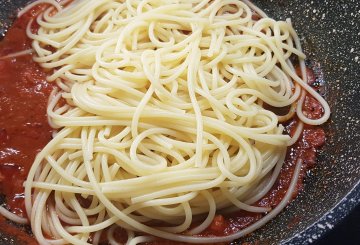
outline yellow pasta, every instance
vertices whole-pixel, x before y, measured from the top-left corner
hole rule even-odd
[[[266,213],[270,209],[251,205],[264,196],[274,183],[284,161],[287,147],[296,142],[301,132],[303,123],[314,125],[322,124],[329,118],[330,110],[326,101],[307,85],[304,61],[299,39],[290,21],[276,21],[268,17],[251,2],[234,0],[85,0],[63,1],[41,0],[33,3],[21,13],[40,3],[46,3],[48,7],[34,20],[39,26],[39,30],[32,34],[30,22],[26,33],[33,41],[32,46],[35,60],[44,68],[54,70],[47,80],[57,83],[59,89],[54,91],[49,100],[48,111],[49,123],[56,131],[52,140],[38,155],[29,173],[25,186],[26,209],[34,235],[40,244],[82,244],[97,243],[103,231],[111,244],[117,244],[113,234],[118,226],[125,229],[128,235],[127,245],[154,240],[154,236],[170,240],[194,243],[225,242],[238,238],[256,229],[280,212],[290,198],[301,166],[299,161],[288,193],[280,205],[257,223],[239,232],[223,237],[209,238],[196,236],[208,227],[217,213],[240,209],[251,212]],[[306,91],[321,103],[325,114],[315,121],[306,117],[301,110]],[[284,134],[281,123],[296,114],[301,121],[293,139]],[[292,106],[287,116],[278,116],[264,107],[264,103],[274,107]],[[289,56],[297,56],[302,69],[302,77],[296,74]],[[156,227],[148,224],[160,220],[166,226]],[[189,228],[193,220],[200,221],[200,226]],[[254,12],[262,17],[253,21]]]

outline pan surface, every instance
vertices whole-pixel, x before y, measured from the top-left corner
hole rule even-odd
[[[318,74],[321,80],[325,81],[324,96],[329,103],[333,114],[325,127],[327,138],[326,144],[319,154],[317,167],[306,176],[304,189],[296,199],[283,212],[261,229],[242,240],[233,243],[238,245],[243,241],[258,241],[262,244],[307,244],[319,239],[360,203],[360,134],[360,65],[360,2],[356,0],[330,0],[326,1],[294,0],[253,0],[257,5],[264,9],[267,14],[276,19],[291,18],[295,28],[301,37],[305,52],[315,69],[321,68]],[[13,20],[17,9],[26,4],[27,0],[0,0],[0,34],[4,35],[6,30]],[[17,239],[0,231],[0,244],[22,244]]]

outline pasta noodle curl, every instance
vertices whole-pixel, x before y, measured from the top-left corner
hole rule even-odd
[[[43,1],[52,4],[34,20],[40,28],[33,34],[30,22],[27,33],[33,41],[34,58],[44,69],[54,69],[48,80],[57,83],[59,90],[53,92],[48,105],[49,123],[58,130],[49,144],[38,155],[25,183],[26,207],[36,239],[43,244],[88,244],[90,238],[97,244],[102,232],[107,229],[109,240],[115,244],[113,233],[119,226],[128,232],[128,245],[154,239],[146,234],[177,241],[204,243],[211,241],[229,241],[246,233],[210,239],[193,236],[205,230],[212,221],[217,211],[224,212],[238,209],[261,213],[270,212],[268,208],[253,206],[270,189],[278,175],[285,158],[287,146],[295,142],[298,136],[292,139],[283,133],[284,128],[280,123],[292,117],[297,106],[297,115],[304,123],[317,125],[326,122],[330,113],[327,103],[306,84],[304,58],[298,37],[289,21],[274,21],[250,2],[234,0],[129,0],[125,1],[105,0],[77,0],[58,4],[54,1]],[[325,114],[319,119],[314,120],[304,117],[301,107],[306,91],[323,104]],[[287,116],[278,116],[264,105],[293,108]],[[295,55],[302,66],[303,76],[298,77],[290,60]],[[200,224],[194,228],[189,228],[194,220]],[[262,18],[254,18],[255,13]]]

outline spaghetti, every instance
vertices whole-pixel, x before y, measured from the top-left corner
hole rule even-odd
[[[258,228],[281,211],[290,199],[301,167],[299,160],[289,189],[283,201],[273,210],[252,205],[263,197],[275,182],[284,161],[287,147],[297,141],[304,124],[319,125],[327,121],[330,111],[328,103],[306,83],[305,56],[302,52],[299,39],[290,22],[272,20],[249,1],[214,1],[102,0],[84,0],[57,2],[40,0],[29,7],[42,3],[51,4],[28,25],[27,34],[33,41],[34,60],[44,68],[54,70],[47,80],[57,84],[60,89],[54,90],[49,99],[48,111],[49,123],[55,130],[54,137],[36,158],[25,183],[25,204],[33,233],[40,244],[88,244],[91,237],[93,245],[98,243],[102,233],[106,231],[109,243],[116,244],[113,232],[119,226],[127,231],[129,244],[152,241],[154,236],[175,241],[194,243],[225,242],[234,240]],[[262,220],[237,233],[221,237],[206,237],[196,236],[210,225],[217,212],[229,212],[235,208],[251,212],[268,213]],[[306,92],[321,103],[324,112],[320,119],[310,119],[305,116],[302,109]],[[293,138],[283,134],[284,127],[280,124],[296,115],[301,119]],[[267,105],[280,108],[290,106],[289,114],[280,116],[267,109]],[[302,71],[301,78],[297,75],[291,61],[296,55]],[[40,27],[36,33],[31,30],[35,22]],[[254,21],[254,13],[262,17]]]

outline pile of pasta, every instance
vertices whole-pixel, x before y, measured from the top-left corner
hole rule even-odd
[[[46,7],[28,26],[27,34],[33,41],[34,60],[44,68],[53,71],[48,80],[59,85],[49,99],[48,111],[49,123],[55,129],[53,140],[38,154],[25,183],[26,208],[34,235],[40,244],[96,244],[105,233],[111,244],[118,244],[113,233],[119,226],[128,233],[127,245],[153,241],[154,236],[176,241],[199,243],[231,241],[258,228],[282,209],[290,198],[301,166],[299,160],[289,191],[281,204],[273,210],[252,205],[266,194],[273,185],[283,164],[288,146],[295,143],[301,132],[303,123],[317,125],[324,123],[331,113],[325,100],[307,85],[304,62],[305,56],[301,50],[299,39],[290,21],[275,21],[250,2],[234,0],[79,0],[58,2],[41,0],[29,5],[24,11],[43,2]],[[217,213],[231,212],[239,209],[259,213],[269,213],[264,219],[242,231],[223,237],[206,237],[196,236],[209,226]],[[306,118],[302,111],[302,105],[307,92],[323,104],[324,116],[315,120]],[[300,119],[294,137],[283,134],[284,128],[281,123],[296,116]],[[287,115],[278,116],[269,107],[289,108]],[[303,76],[298,76],[291,61],[295,59],[300,65]],[[35,21],[39,28],[33,33]],[[199,225],[191,226],[194,221]]]

